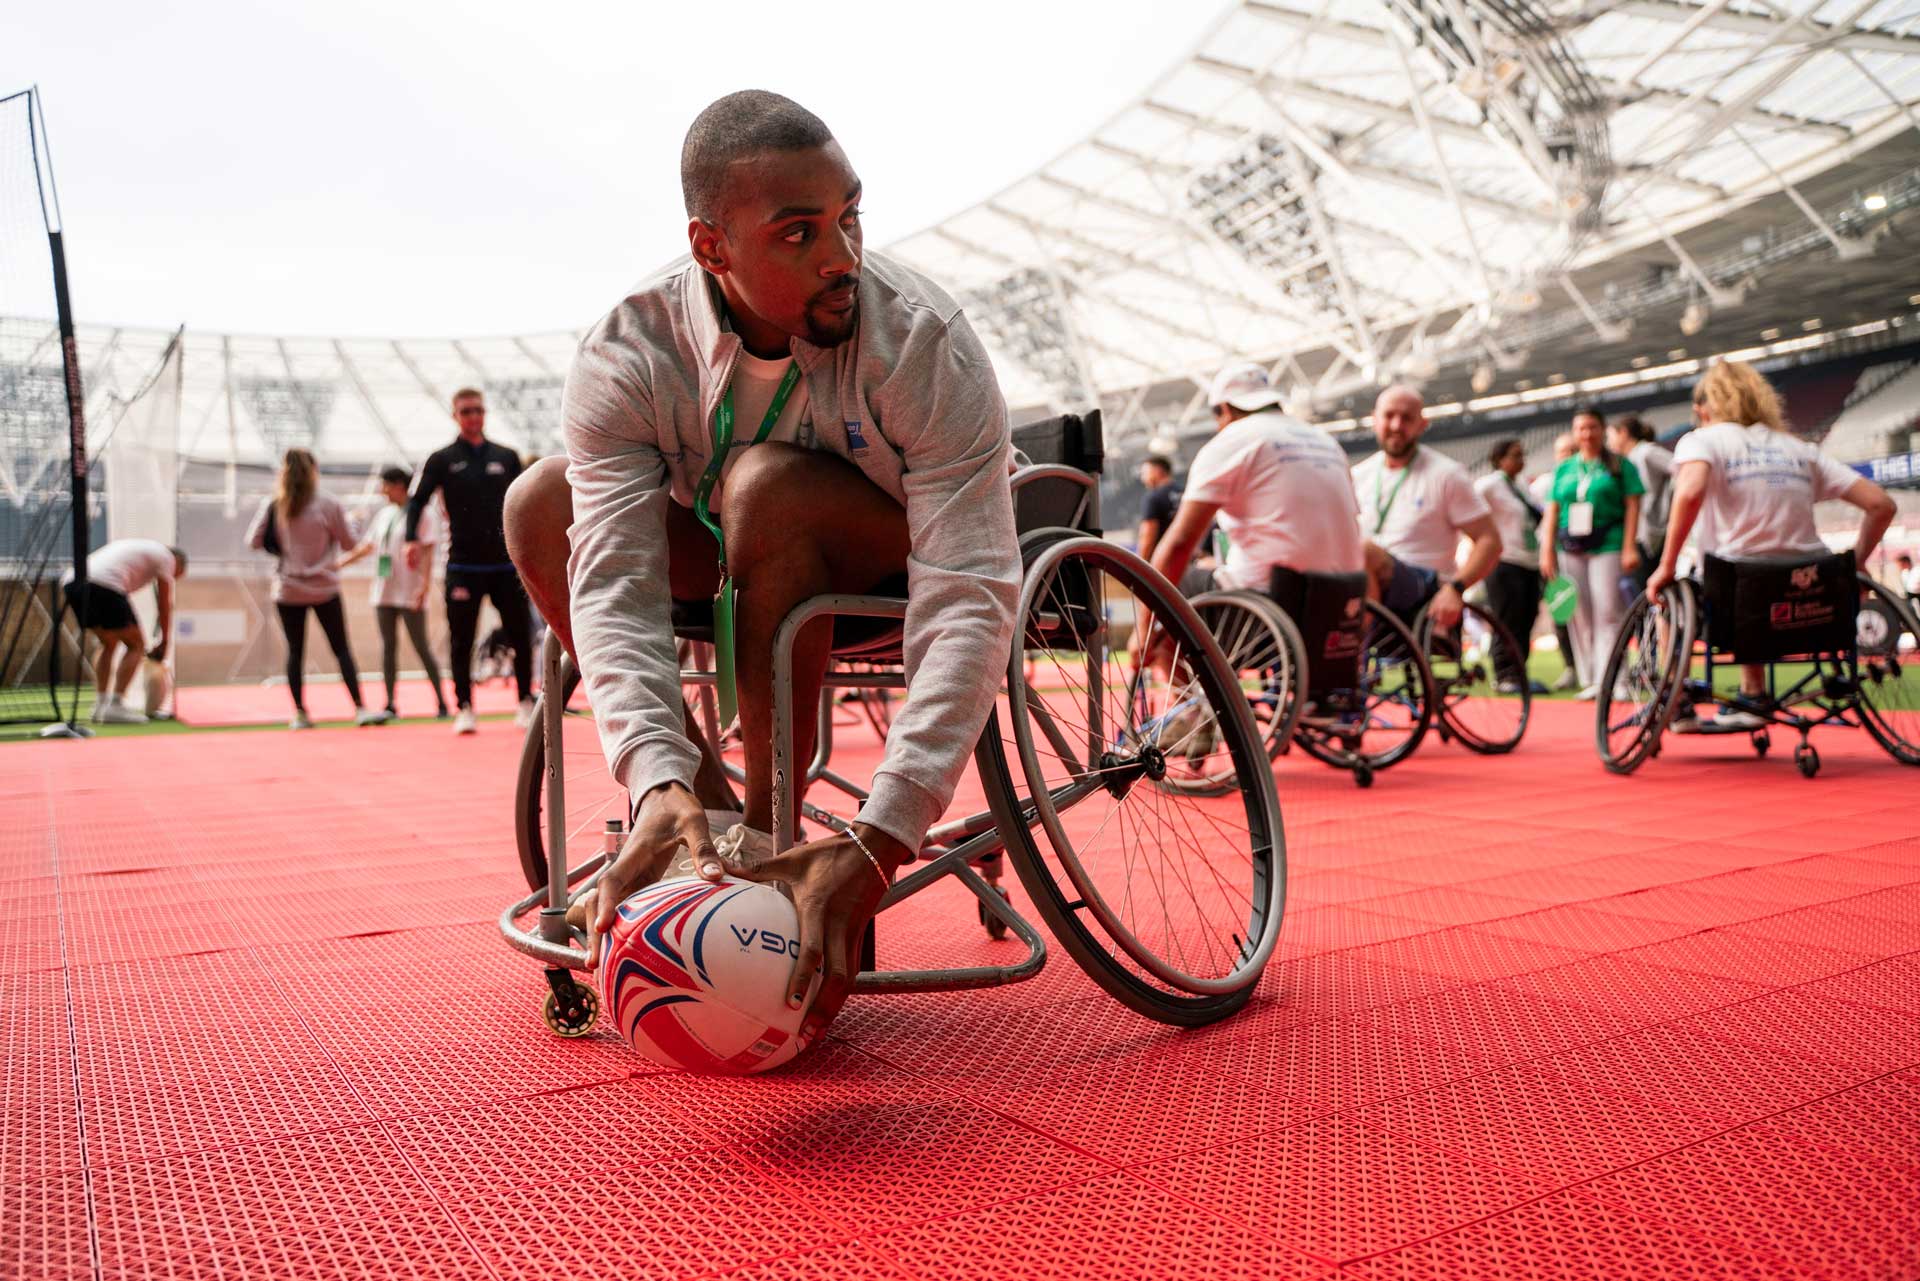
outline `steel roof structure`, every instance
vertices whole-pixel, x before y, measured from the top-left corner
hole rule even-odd
[[[1687,313],[1690,334],[1764,290],[1768,269],[1803,258],[1866,264],[1882,283],[1899,248],[1886,233],[1920,198],[1915,102],[1920,95],[1920,5],[1913,0],[1840,0],[1791,8],[1771,0],[1240,0],[1176,65],[1098,129],[1027,177],[892,248],[960,293],[999,361],[1010,402],[1066,406],[1106,396],[1118,431],[1136,430],[1230,357],[1270,360],[1280,381],[1323,413],[1390,378],[1525,382],[1529,360],[1541,355],[1540,381],[1564,366],[1566,349],[1619,347],[1648,312]],[[1802,190],[1870,158],[1883,192]],[[1667,330],[1627,345],[1667,347]],[[1741,247],[1759,262],[1719,261]]]

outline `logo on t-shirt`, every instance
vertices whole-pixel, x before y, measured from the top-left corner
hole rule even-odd
[[[500,475],[505,473],[506,469],[503,462],[497,460],[487,462],[486,469],[486,473],[490,475]]]
[[[850,450],[855,453],[863,452],[869,448],[868,444],[865,440],[861,430],[862,424],[857,420],[844,421],[844,426],[847,433]]]
[[[1792,587],[1796,589],[1805,590],[1814,586],[1819,579],[1818,567],[1814,565],[1809,565],[1793,569],[1790,578]]]

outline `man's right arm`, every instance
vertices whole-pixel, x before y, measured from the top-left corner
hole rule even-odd
[[[436,452],[428,457],[416,480],[407,505],[404,542],[418,543],[418,531],[423,512],[443,481],[443,464],[440,453]]]
[[[670,496],[649,391],[602,348],[590,345],[581,349],[567,379],[564,402],[564,432],[573,509],[568,570],[571,620],[576,653],[607,760],[614,776],[638,799],[661,784],[678,783],[690,789],[700,755],[683,731],[678,661],[672,634],[665,518]]]

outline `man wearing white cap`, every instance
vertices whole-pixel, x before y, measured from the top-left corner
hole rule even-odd
[[[1460,622],[1465,591],[1488,575],[1498,560],[1502,545],[1486,500],[1475,489],[1463,465],[1418,443],[1427,426],[1421,396],[1409,387],[1395,385],[1381,391],[1374,408],[1373,429],[1381,450],[1353,468],[1352,480],[1360,505],[1360,524],[1367,541],[1366,566],[1383,604],[1410,621],[1425,606],[1436,625],[1447,629]],[[1473,543],[1464,563],[1457,562],[1457,548],[1462,537]]]
[[[1217,431],[1192,462],[1179,510],[1154,551],[1153,565],[1190,596],[1212,588],[1266,591],[1276,565],[1302,573],[1355,573],[1364,567],[1358,508],[1343,449],[1323,430],[1281,412],[1267,372],[1258,364],[1236,362],[1215,375],[1207,395]],[[1215,518],[1227,535],[1230,547],[1224,563],[1212,571],[1187,572],[1193,552]]]

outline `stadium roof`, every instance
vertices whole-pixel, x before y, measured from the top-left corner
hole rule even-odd
[[[1907,149],[1880,168],[1915,177],[1913,100],[1920,95],[1920,7],[1911,0],[1850,0],[1789,10],[1768,0],[1591,0],[1579,4],[1529,0],[1241,0],[1180,62],[1088,137],[1025,178],[893,248],[959,293],[998,358],[1010,401],[1068,406],[1120,391],[1193,384],[1234,354],[1272,360],[1278,377],[1326,406],[1393,375],[1423,380],[1488,362],[1514,373],[1530,355],[1515,342],[1538,329],[1556,367],[1566,346],[1622,339],[1636,312],[1701,304],[1695,324],[1745,301],[1757,268],[1718,260],[1726,246],[1792,239],[1792,254],[1860,262],[1875,253],[1875,234],[1920,194],[1911,180],[1861,209],[1804,200],[1799,186],[1907,134]],[[1662,278],[1580,282],[1624,255],[1653,247]]]

